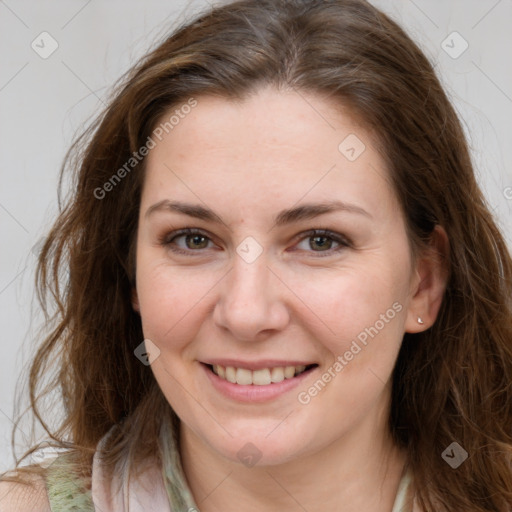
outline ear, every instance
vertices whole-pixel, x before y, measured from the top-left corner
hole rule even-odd
[[[411,299],[408,310],[405,326],[405,332],[414,333],[426,330],[433,325],[439,312],[449,277],[449,241],[445,230],[438,224],[432,234],[428,250],[419,256],[413,273],[414,277],[411,281]],[[418,316],[423,320],[422,324],[418,322]]]
[[[137,291],[135,287],[133,287],[131,293],[131,299],[133,310],[139,313],[140,313],[140,308]]]

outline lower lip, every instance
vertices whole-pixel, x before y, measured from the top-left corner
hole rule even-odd
[[[297,376],[290,379],[286,379],[278,383],[274,383],[267,385],[244,385],[234,384],[217,376],[206,364],[201,363],[202,366],[214,388],[225,396],[232,399],[242,402],[264,402],[275,398],[295,388],[309,376],[314,371],[319,367],[317,366],[313,367]]]

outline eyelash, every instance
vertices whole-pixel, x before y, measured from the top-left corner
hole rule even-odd
[[[315,253],[317,257],[322,257],[329,256],[344,249],[353,246],[347,238],[327,229],[313,229],[301,234],[297,244],[307,238],[320,237],[326,237],[341,245],[337,248],[325,251],[306,251]],[[189,256],[193,256],[194,252],[202,253],[202,250],[184,250],[172,245],[175,239],[185,235],[198,235],[204,237],[210,241],[212,241],[210,237],[204,232],[200,230],[192,228],[186,228],[161,236],[158,241],[161,246],[168,248],[174,253]]]

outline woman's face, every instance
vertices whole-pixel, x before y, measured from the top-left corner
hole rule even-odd
[[[155,358],[150,366],[156,380],[187,431],[207,449],[234,461],[276,464],[320,451],[341,438],[355,440],[363,432],[382,432],[386,426],[390,392],[390,378],[404,332],[417,329],[414,298],[419,281],[411,262],[403,217],[382,160],[372,144],[369,134],[349,115],[319,96],[266,88],[241,103],[203,95],[167,132],[160,129],[148,156],[139,220],[134,306],[140,313],[147,346]]]

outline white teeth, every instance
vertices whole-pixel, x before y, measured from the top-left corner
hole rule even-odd
[[[243,385],[267,385],[280,382],[286,379],[289,379],[303,372],[306,368],[305,365],[268,368],[252,371],[244,368],[226,367],[219,365],[213,365],[213,370],[219,377],[232,383]]]
[[[226,377],[226,373],[225,368],[219,365],[216,365],[215,368],[216,368],[216,372],[220,377],[224,378]]]
[[[282,367],[277,367],[272,369],[271,374],[271,380],[273,383],[277,383],[282,381],[285,379],[284,372],[284,368]]]
[[[295,374],[295,367],[291,366],[286,366],[284,369],[284,377],[287,379],[292,378]]]
[[[227,380],[232,383],[236,383],[236,372],[235,368],[231,367],[226,367],[225,378]]]
[[[246,369],[238,368],[236,371],[236,382],[237,384],[246,385],[252,384],[252,373],[251,371]]]
[[[252,372],[252,384],[257,385],[268,385],[272,383],[271,379],[270,370],[268,369],[260,369],[262,370],[257,370]]]

